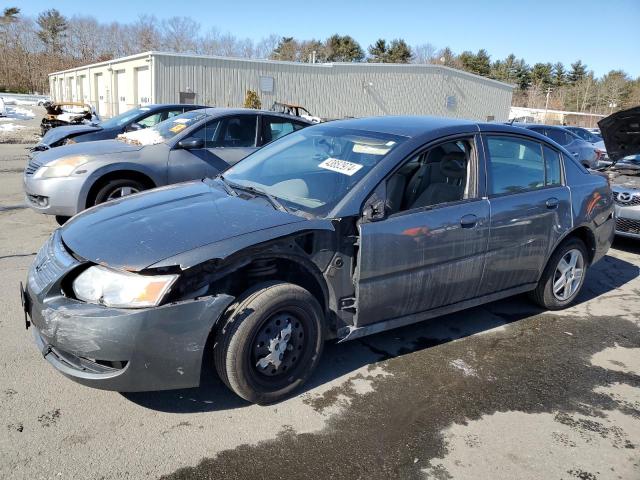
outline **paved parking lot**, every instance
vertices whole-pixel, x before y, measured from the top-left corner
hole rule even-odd
[[[577,306],[559,313],[541,312],[523,296],[344,344],[328,344],[319,369],[301,394],[287,401],[268,407],[251,406],[231,395],[214,376],[201,389],[131,394],[98,391],[74,384],[54,371],[36,350],[23,323],[17,288],[38,248],[56,226],[53,220],[24,209],[21,190],[21,174],[26,158],[24,145],[0,145],[0,429],[0,478],[33,479],[195,478],[379,478],[640,479],[640,243],[617,241],[607,257],[591,270]]]

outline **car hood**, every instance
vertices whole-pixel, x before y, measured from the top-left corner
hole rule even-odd
[[[37,153],[38,161],[43,165],[63,157],[80,155],[93,156],[112,154],[121,154],[138,151],[144,147],[138,145],[134,145],[116,140],[102,140],[97,141],[65,145],[52,149],[42,151]]]
[[[39,145],[46,145],[48,146],[56,143],[63,139],[80,134],[101,130],[102,130],[102,126],[81,124],[79,125],[61,126],[49,130],[43,137],[39,143]]]
[[[598,122],[609,158],[614,161],[624,158],[625,156],[634,155],[640,153],[640,107],[635,107],[627,110],[617,112],[603,119]]]
[[[62,228],[62,238],[67,247],[75,254],[87,260],[114,268],[132,271],[140,271],[162,260],[203,246],[270,228],[305,221],[305,219],[295,215],[275,210],[268,203],[244,200],[230,195],[214,186],[214,182],[196,181],[162,188],[107,203],[90,209],[76,216]]]

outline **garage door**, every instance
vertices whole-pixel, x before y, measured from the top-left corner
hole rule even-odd
[[[99,115],[104,116],[108,115],[107,102],[107,96],[106,85],[105,80],[103,74],[96,74],[95,77],[96,90],[97,104],[97,110]]]
[[[136,95],[136,104],[143,105],[151,103],[151,78],[150,74],[149,67],[143,67],[135,69]]]
[[[125,70],[115,71],[116,79],[115,85],[116,89],[115,95],[117,99],[118,114],[125,112],[129,109],[127,102],[127,98],[126,77]]]
[[[81,96],[80,100],[86,103],[90,103],[91,102],[90,95],[89,78],[85,75],[84,74],[81,78]]]

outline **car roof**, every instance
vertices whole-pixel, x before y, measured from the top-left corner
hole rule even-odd
[[[293,115],[266,110],[246,108],[236,108],[214,107],[204,107],[206,108],[198,109],[205,112],[209,117],[219,117],[225,115],[232,115],[255,114],[267,115],[290,119],[294,119],[302,123],[311,124],[311,122],[301,117]]]
[[[190,104],[170,103],[164,104],[156,104],[142,105],[135,108],[145,108],[151,110],[171,108],[182,108],[189,107],[187,108],[197,109],[208,108],[207,106]]]
[[[476,130],[478,127],[478,123],[471,120],[464,120],[444,117],[426,116],[381,116],[379,117],[370,117],[353,119],[339,120],[325,123],[320,125],[326,125],[357,130],[377,132],[411,138],[420,136],[431,131],[454,126],[465,127]]]

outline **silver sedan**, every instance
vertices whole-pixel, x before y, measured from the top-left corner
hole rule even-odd
[[[215,176],[267,143],[291,132],[305,127],[311,123],[298,117],[271,112],[246,109],[228,109],[208,108],[188,112],[171,118],[150,128],[121,135],[116,139],[67,145],[34,154],[24,172],[24,189],[27,203],[34,211],[55,216],[59,223],[64,223],[68,218],[85,209],[98,204],[155,187],[191,180]]]

